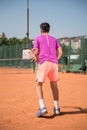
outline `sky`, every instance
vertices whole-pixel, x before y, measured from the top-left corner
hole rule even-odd
[[[84,35],[87,35],[87,0],[29,0],[29,35],[30,39],[34,39],[36,36],[40,35],[40,31],[39,26],[42,22],[49,22],[49,23],[51,26],[50,35],[52,35],[56,37],[56,38],[69,37]],[[26,1],[28,0],[0,0],[0,33],[3,32],[5,33],[8,38],[13,37],[22,38],[26,36]]]

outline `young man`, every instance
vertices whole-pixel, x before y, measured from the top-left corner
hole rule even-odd
[[[37,57],[38,57],[38,61],[39,63],[37,71],[37,78],[36,76],[37,82],[36,89],[38,98],[39,100],[40,109],[39,109],[36,114],[38,118],[39,117],[47,113],[47,111],[44,101],[43,95],[42,86],[45,81],[46,77],[48,77],[50,81],[50,85],[51,87],[54,100],[54,106],[53,111],[55,115],[59,115],[60,111],[59,104],[59,94],[57,86],[58,76],[58,60],[61,56],[62,54],[62,50],[59,43],[56,38],[53,37],[49,35],[50,27],[51,26],[47,23],[43,23],[40,25],[40,29],[41,35],[37,37],[36,38],[34,43],[34,47],[33,50],[35,54],[35,59],[33,60],[37,61]]]

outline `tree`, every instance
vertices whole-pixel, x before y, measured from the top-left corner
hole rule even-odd
[[[69,50],[69,46],[65,45],[66,44],[61,44],[62,49],[63,53],[62,57],[59,61],[59,63],[63,64],[67,64],[68,60]]]
[[[1,37],[3,38],[0,38],[0,45],[7,45],[8,41],[9,40],[5,37]]]
[[[2,34],[2,38],[6,38],[6,36],[4,32]]]
[[[61,44],[62,49],[63,53],[63,56],[67,56],[68,54],[69,48],[70,47],[64,44]]]
[[[27,45],[27,37],[25,37],[20,41],[24,44]],[[29,39],[28,47],[31,48],[33,47],[33,44],[31,39]]]
[[[12,45],[21,43],[20,39],[19,39],[15,37],[11,38],[8,39],[8,44],[12,44]]]

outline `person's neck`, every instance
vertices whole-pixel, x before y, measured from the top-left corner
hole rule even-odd
[[[41,35],[49,35],[49,33],[41,33]]]

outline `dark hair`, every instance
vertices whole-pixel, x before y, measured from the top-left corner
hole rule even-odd
[[[47,34],[50,30],[50,26],[49,23],[41,23],[40,26],[41,30],[45,33],[47,32]]]

